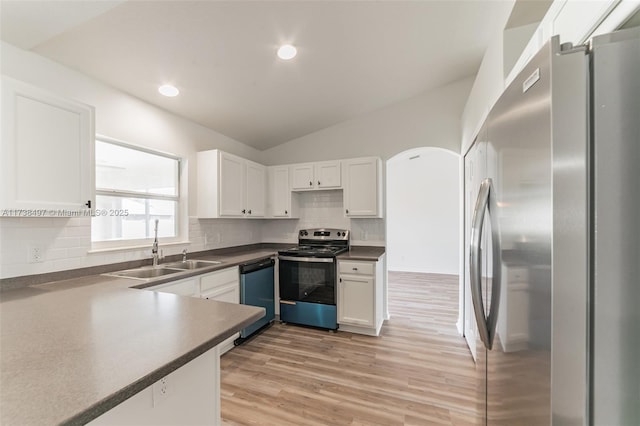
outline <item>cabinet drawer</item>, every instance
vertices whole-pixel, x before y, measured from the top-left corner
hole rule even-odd
[[[226,284],[233,282],[237,283],[239,280],[239,272],[237,267],[233,267],[226,269],[201,276],[200,281],[200,289],[201,293],[203,293],[220,286]]]
[[[192,297],[197,295],[197,279],[189,279],[185,280],[182,280],[175,282],[164,284],[157,286],[151,287],[150,290],[157,292],[171,293],[184,296],[188,296]]]
[[[373,276],[375,271],[375,263],[371,262],[345,261],[339,261],[339,274],[364,275]]]

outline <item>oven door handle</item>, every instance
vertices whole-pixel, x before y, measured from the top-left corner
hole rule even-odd
[[[326,258],[306,257],[284,256],[279,256],[279,260],[290,261],[304,262],[323,263],[334,263],[334,258]]]

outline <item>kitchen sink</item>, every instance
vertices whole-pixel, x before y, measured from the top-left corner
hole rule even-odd
[[[158,268],[145,268],[135,269],[120,271],[104,274],[103,275],[136,279],[146,279],[155,278],[167,275],[180,273],[183,269],[172,268],[164,267]]]
[[[169,268],[174,268],[184,270],[191,270],[203,268],[223,263],[219,261],[192,260],[188,260],[183,262],[182,261],[170,263],[164,265]]]

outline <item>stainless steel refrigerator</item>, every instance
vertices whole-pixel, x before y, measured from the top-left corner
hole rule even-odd
[[[478,375],[479,409],[488,425],[640,425],[640,27],[595,37],[589,47],[562,46],[556,36],[534,56],[493,107],[474,144],[465,155],[465,254],[468,264],[465,270],[465,336],[475,354]]]

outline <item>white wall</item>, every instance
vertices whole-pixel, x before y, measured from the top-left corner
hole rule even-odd
[[[1,70],[3,74],[48,90],[62,96],[75,99],[95,107],[95,120],[97,133],[132,143],[175,154],[186,159],[186,182],[182,185],[183,195],[189,190],[189,212],[196,213],[196,151],[218,148],[254,160],[260,160],[260,152],[223,135],[116,90],[100,82],[43,57],[2,42],[1,47]],[[48,272],[150,257],[150,248],[113,252],[91,253],[90,218],[65,219],[0,218],[0,278]],[[261,242],[260,225],[254,221],[203,221],[192,219],[182,227],[189,232],[190,244],[164,247],[165,254],[176,254],[186,247],[191,251]],[[28,263],[28,250],[31,245],[43,248],[44,263]],[[204,243],[205,234],[214,236]],[[223,236],[216,240],[215,235],[221,232]]]
[[[459,155],[451,151],[438,148],[417,148],[397,155],[387,161],[387,261],[389,270],[400,271],[451,274],[459,274],[459,221],[460,203],[459,188],[460,182]]]
[[[464,154],[471,145],[475,136],[479,131],[491,108],[503,92],[504,88],[503,57],[503,32],[501,31],[495,35],[485,53],[471,90],[462,115],[462,128],[461,147],[459,151]]]
[[[460,118],[474,78],[470,77],[375,111],[277,146],[263,152],[263,162],[269,165],[370,156],[377,156],[387,159],[398,153],[408,149],[426,146],[442,147],[458,152],[460,147]]]

